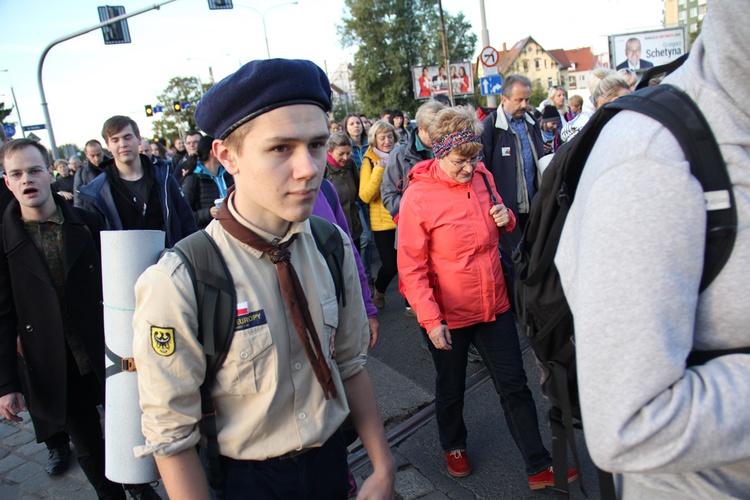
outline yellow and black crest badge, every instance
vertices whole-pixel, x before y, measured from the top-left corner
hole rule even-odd
[[[151,326],[151,341],[154,351],[161,356],[169,356],[173,354],[175,350],[175,343],[174,328],[167,328]]]

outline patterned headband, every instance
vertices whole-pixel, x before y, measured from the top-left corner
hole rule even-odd
[[[441,159],[447,155],[453,149],[463,144],[472,142],[481,143],[480,137],[475,134],[471,129],[453,133],[443,136],[432,142],[433,151],[437,159]]]

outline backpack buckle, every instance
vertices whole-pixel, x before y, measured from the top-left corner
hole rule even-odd
[[[134,359],[135,358],[129,357],[125,358],[121,358],[121,368],[123,372],[135,372],[136,370],[136,365]]]

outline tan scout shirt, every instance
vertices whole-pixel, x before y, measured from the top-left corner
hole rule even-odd
[[[369,330],[349,238],[342,232],[345,248],[344,277],[346,285],[346,308],[339,306],[330,272],[314,241],[308,221],[293,224],[282,242],[293,233],[301,233],[290,247],[292,262],[306,293],[312,315],[338,391],[337,399],[326,400],[304,352],[283,300],[275,268],[268,256],[243,244],[225,232],[216,220],[206,228],[219,246],[234,280],[237,293],[237,323],[230,351],[218,374],[213,396],[217,409],[218,440],[221,454],[236,459],[263,460],[293,451],[322,445],[339,427],[349,412],[342,381],[361,371],[365,364]],[[199,389],[205,375],[205,357],[197,338],[196,300],[190,279],[179,257],[169,253],[145,272],[136,283],[136,310],[134,316],[134,354],[137,366],[143,432],[147,444],[136,448],[136,455],[170,456],[195,445],[199,441],[200,399]],[[152,345],[152,327],[173,329],[174,349],[170,355],[161,355]],[[273,237],[241,218],[229,204],[237,220],[271,242]],[[335,359],[331,360],[332,346],[335,350]]]

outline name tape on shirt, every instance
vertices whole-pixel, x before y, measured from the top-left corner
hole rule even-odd
[[[257,311],[250,312],[248,306],[248,302],[238,302],[237,306],[237,310],[235,331],[239,331],[268,323],[267,322],[264,311],[262,309]]]
[[[151,343],[154,350],[158,355],[166,357],[172,355],[175,350],[175,341],[174,328],[170,328],[151,326]]]

